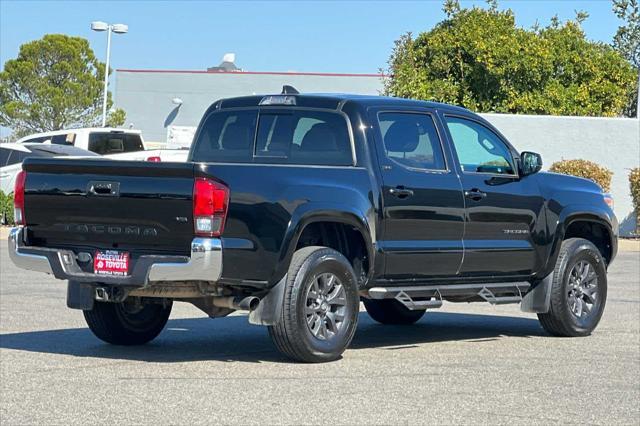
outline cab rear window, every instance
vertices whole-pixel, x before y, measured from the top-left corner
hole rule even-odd
[[[194,161],[220,162],[319,165],[353,165],[351,142],[346,121],[343,116],[335,112],[297,109],[266,109],[259,112],[255,110],[234,110],[216,112],[210,115],[205,121],[197,138],[192,155]]]
[[[129,152],[142,151],[144,148],[140,135],[136,134],[116,133],[92,133],[89,135],[88,150],[103,155]]]

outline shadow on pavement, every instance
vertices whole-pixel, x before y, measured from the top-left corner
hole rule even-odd
[[[153,362],[182,362],[208,360],[250,362],[290,362],[279,354],[271,343],[266,327],[249,325],[245,316],[232,316],[213,320],[206,318],[170,320],[162,334],[154,341],[144,346],[132,347],[113,346],[101,342],[86,328],[50,330],[4,334],[0,335],[0,348],[45,353],[112,359],[120,359]],[[429,312],[417,324],[409,326],[387,326],[376,323],[365,313],[360,313],[358,330],[349,349],[379,348],[393,350],[425,343],[434,343],[446,341],[465,341],[476,344],[497,339],[502,336],[514,336],[525,337],[546,335],[536,319],[470,314]]]

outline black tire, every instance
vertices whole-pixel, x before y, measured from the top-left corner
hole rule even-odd
[[[408,309],[398,301],[394,299],[383,299],[379,300],[375,299],[363,299],[363,303],[370,317],[381,324],[394,325],[406,325],[413,324],[421,319],[424,315],[426,311],[424,310],[410,310]]]
[[[108,343],[118,345],[139,345],[147,343],[159,335],[167,323],[172,307],[172,301],[165,304],[149,303],[136,307],[130,302],[117,303],[95,302],[93,309],[83,311],[86,322],[95,336]]]
[[[353,269],[348,261],[341,253],[329,248],[317,246],[311,246],[297,250],[294,254],[289,268],[285,285],[282,310],[281,314],[275,325],[268,327],[269,333],[275,345],[280,352],[291,359],[304,362],[325,362],[338,359],[351,342],[357,326],[359,303],[357,283]],[[319,289],[317,294],[325,299],[316,306],[315,289]],[[330,302],[331,294],[337,295],[339,290],[342,296]],[[330,287],[334,289],[333,294],[328,290],[324,294],[321,287]],[[324,336],[321,335],[324,324]],[[333,321],[327,320],[331,316]]]
[[[550,310],[546,313],[538,314],[539,321],[544,329],[553,336],[572,337],[587,336],[596,328],[602,316],[606,302],[607,290],[607,278],[605,261],[596,246],[588,240],[578,238],[573,238],[563,241],[553,274],[550,299]],[[587,273],[592,270],[596,279],[595,286],[585,292],[581,289],[577,290],[574,289],[575,282],[574,273],[580,270],[580,265],[588,264]],[[579,303],[582,307],[578,309],[575,302]],[[580,316],[577,316],[576,310],[580,310]],[[593,302],[588,309],[589,301]]]

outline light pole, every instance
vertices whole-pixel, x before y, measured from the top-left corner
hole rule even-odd
[[[102,127],[106,127],[107,102],[108,86],[109,68],[110,56],[111,34],[113,32],[117,34],[123,34],[128,32],[128,26],[124,24],[110,24],[100,21],[95,21],[91,23],[91,29],[98,32],[107,31],[107,49],[105,69],[104,84],[103,104]]]

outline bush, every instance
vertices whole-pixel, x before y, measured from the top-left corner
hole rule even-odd
[[[636,214],[636,233],[640,233],[640,168],[635,168],[631,170],[629,175],[630,191],[634,207]]]
[[[13,194],[6,194],[0,190],[0,220],[2,224],[7,225],[14,225],[14,220],[13,213],[14,215],[13,207],[14,209],[13,202]]]
[[[591,161],[577,159],[575,160],[564,160],[553,163],[549,169],[552,172],[570,175],[589,179],[600,185],[604,192],[609,192],[613,173],[609,170]]]

